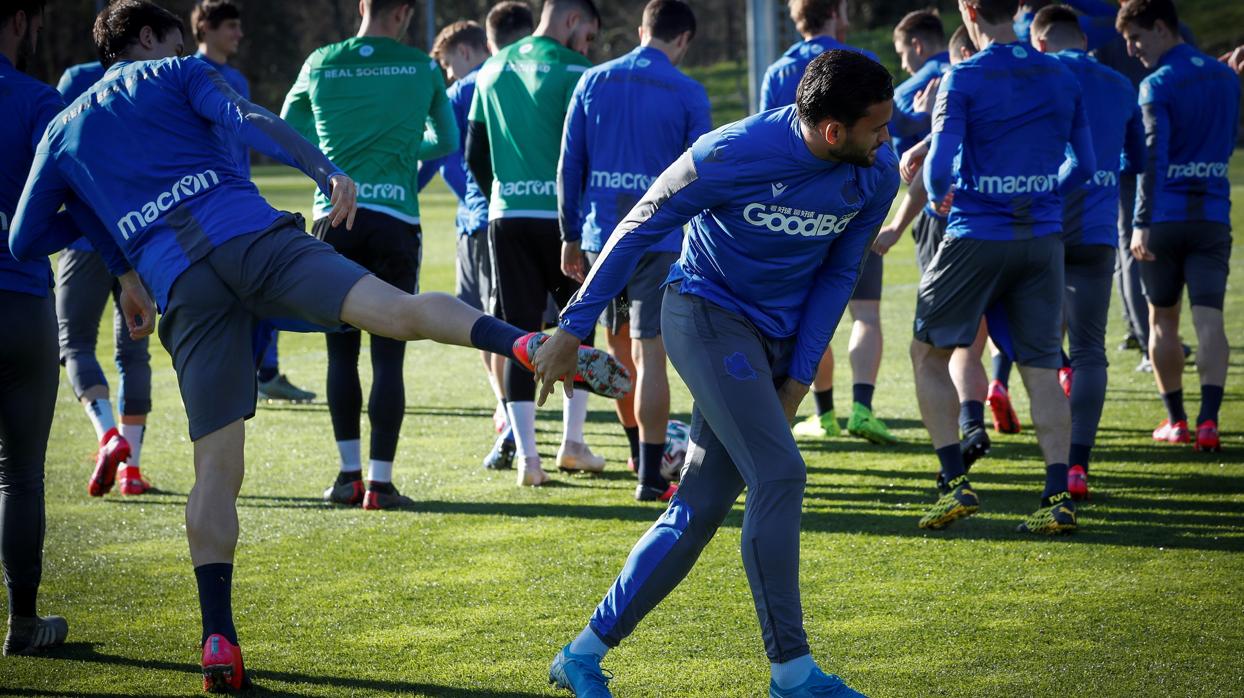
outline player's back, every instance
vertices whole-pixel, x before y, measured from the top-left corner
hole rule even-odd
[[[484,63],[479,73],[470,118],[486,125],[494,174],[490,203],[489,218],[514,217],[556,217],[556,175],[565,113],[575,87],[590,63],[586,58],[548,37],[529,36],[508,46]]]
[[[1065,66],[1030,47],[1014,44],[994,44],[952,68],[940,93],[935,119],[944,120],[953,113],[961,123],[946,128],[962,128],[963,144],[947,235],[1002,240],[1030,238],[1061,231],[1061,199],[1058,192],[1058,178],[1081,99],[1077,80]]]
[[[587,153],[585,237],[604,238],[662,172],[701,135],[711,129],[708,98],[703,87],[677,69],[659,49],[641,47],[621,57],[591,69],[584,76],[576,99],[581,100],[585,126],[583,134]]]
[[[102,77],[105,71],[102,64],[98,61],[74,65],[66,69],[56,87],[66,102],[70,102],[74,100],[89,88]]]
[[[1077,236],[1067,241],[1087,244],[1115,244],[1117,235],[1118,186],[1123,154],[1129,131],[1129,124],[1137,114],[1136,91],[1124,75],[1102,64],[1098,60],[1081,50],[1068,50],[1051,55],[1070,70],[1081,86],[1083,106],[1091,131],[1097,170],[1090,180],[1065,197],[1064,208],[1065,233]]]
[[[1230,158],[1234,150],[1239,126],[1240,80],[1231,69],[1187,44],[1179,44],[1163,56],[1156,71],[1142,82],[1139,97],[1148,130],[1156,128],[1167,143],[1165,153],[1158,154],[1158,190],[1151,222],[1209,220],[1230,223],[1230,185],[1227,177]]]
[[[879,62],[876,55],[870,51],[854,47],[827,36],[817,36],[794,44],[785,51],[782,56],[767,69],[763,80],[760,107],[761,111],[794,104],[798,84],[810,62],[826,51],[833,49],[847,50],[858,53]]]

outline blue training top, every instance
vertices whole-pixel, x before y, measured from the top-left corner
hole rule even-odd
[[[1064,244],[1107,245],[1118,245],[1119,175],[1125,168],[1133,172],[1141,164],[1144,152],[1144,129],[1139,107],[1135,103],[1136,92],[1128,79],[1120,73],[1101,64],[1082,50],[1066,50],[1051,55],[1072,71],[1082,88],[1082,97],[1091,132],[1097,170],[1089,180],[1065,195],[1063,204]]]
[[[459,146],[455,151],[441,158],[422,162],[418,174],[418,187],[421,192],[438,171],[459,202],[455,223],[458,235],[470,235],[485,229],[488,224],[488,201],[467,168],[465,150],[469,112],[474,93],[479,67],[447,87],[447,93],[459,131]]]
[[[1086,37],[1089,51],[1095,50],[1111,42],[1119,37],[1115,24],[1118,7],[1102,0],[1063,0],[1063,3],[1078,11],[1080,28]],[[1025,11],[1016,18],[1013,24],[1014,30],[1021,43],[1029,44],[1031,26],[1037,12]]]
[[[1182,221],[1209,221],[1230,224],[1230,189],[1228,167],[1239,129],[1241,88],[1239,78],[1231,69],[1187,44],[1179,44],[1162,56],[1156,70],[1141,83],[1139,102],[1144,116],[1147,150],[1136,203],[1134,226],[1144,227],[1154,223]]]
[[[1026,239],[1062,232],[1062,202],[1060,194],[1080,185],[1096,171],[1090,131],[1077,80],[1067,66],[1027,45],[995,43],[955,66],[944,79],[938,97],[933,129],[934,137],[925,168],[925,182],[931,201],[943,201],[953,184],[954,195],[946,236],[994,240]],[[961,158],[957,170],[953,163],[957,153]]]
[[[562,238],[567,241],[582,240],[583,251],[600,252],[618,224],[666,168],[697,139],[712,129],[709,100],[703,86],[679,71],[661,50],[640,46],[628,54],[588,70],[579,81],[567,110],[558,175],[559,216]],[[682,229],[675,229],[649,249],[654,252],[678,252],[682,246]]]
[[[795,43],[776,61],[766,71],[763,82],[759,109],[763,111],[794,104],[796,96],[796,88],[809,63],[824,52],[833,49],[841,49],[859,53],[879,63],[876,55],[870,51],[850,46],[827,36],[818,36]]]
[[[99,60],[75,65],[66,69],[57,85],[57,89],[65,103],[70,103],[88,89],[104,75],[104,69]],[[87,237],[81,237],[67,247],[67,248],[82,251],[89,251],[93,249]]]
[[[894,111],[889,126],[894,148],[900,156],[909,149],[929,135],[931,128],[931,115],[926,112],[917,112],[913,105],[916,95],[921,91],[934,79],[942,77],[951,67],[949,52],[942,52],[929,58],[918,71],[894,89]]]
[[[226,83],[242,98],[249,101],[250,97],[249,83],[242,73],[226,63],[219,63],[211,59],[201,52],[196,52],[193,56],[208,64],[223,76]],[[243,143],[234,139],[229,139],[222,133],[222,139],[231,141],[235,158],[243,175],[249,179],[251,172],[251,166],[249,148]]]
[[[562,313],[560,326],[579,338],[587,335],[606,304],[622,292],[640,257],[650,247],[690,220],[690,231],[678,263],[672,267],[668,282],[681,282],[678,292],[694,294],[747,318],[763,335],[775,339],[797,337],[789,377],[808,384],[852,294],[866,252],[887,214],[899,187],[896,156],[886,144],[878,149],[874,166],[866,167],[815,158],[805,143],[795,106],[760,113],[706,134],[663,173],[617,229],[579,292]]]
[[[121,61],[53,120],[37,149],[29,181],[17,211],[10,246],[15,258],[26,259],[60,249],[73,239],[50,225],[55,213],[74,193],[88,204],[105,226],[107,234],[90,240],[106,259],[120,249],[152,290],[161,309],[166,307],[172,284],[187,267],[227,240],[267,228],[282,215],[263,200],[254,184],[241,171],[231,151],[234,139],[308,174],[326,194],[330,190],[329,178],[341,171],[281,119],[241,98],[205,62],[189,57],[137,62]]]
[[[6,243],[0,251],[0,290],[23,293],[46,298],[52,283],[51,269],[46,256],[36,256],[20,263],[9,253],[8,240],[18,204],[39,141],[47,125],[63,107],[60,97],[50,86],[17,70],[4,55],[0,54],[0,109],[5,115],[6,128],[0,129],[0,233],[4,234]]]

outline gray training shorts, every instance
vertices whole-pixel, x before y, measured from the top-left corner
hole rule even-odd
[[[488,237],[486,229],[468,235],[460,234],[457,238],[456,271],[456,298],[475,309],[489,314],[493,314],[491,257],[488,247]]]
[[[1231,229],[1229,225],[1213,222],[1169,222],[1151,224],[1147,246],[1156,259],[1139,262],[1144,293],[1150,304],[1160,308],[1179,306],[1185,284],[1187,286],[1190,305],[1206,307],[1222,310],[1224,306],[1232,245]]]
[[[172,358],[188,419],[190,439],[194,442],[240,419],[249,419],[255,412],[256,391],[253,335],[260,318],[277,318],[303,321],[330,330],[341,326],[341,308],[347,294],[368,271],[301,230],[301,219],[292,215],[283,217],[266,230],[243,235],[223,243],[186,269],[175,281],[159,326],[159,337]]]
[[[866,259],[860,271],[857,283],[850,300],[873,301],[879,301],[881,297],[884,268],[884,257],[875,253],[871,249],[866,252]]]
[[[946,238],[923,275],[918,290],[914,329],[915,339],[942,349],[971,346],[977,334],[981,317],[989,311],[990,332],[997,342],[1005,331],[1015,360],[1022,365],[1055,369],[1061,368],[1061,330],[1065,277],[1063,244],[1060,235],[1055,234],[1033,239],[996,241],[965,238]]]
[[[915,252],[918,269],[922,275],[931,264],[936,253],[943,241],[948,223],[947,219],[932,214],[926,206],[917,216],[912,225],[912,235],[915,245]]]
[[[616,335],[629,323],[629,336],[633,339],[649,339],[661,336],[661,320],[663,300],[665,296],[664,284],[672,265],[678,261],[680,254],[675,252],[648,252],[642,255],[623,293],[606,307],[600,319],[600,324]],[[589,264],[595,265],[599,253],[588,253]]]

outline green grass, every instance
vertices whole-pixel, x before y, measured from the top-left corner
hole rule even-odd
[[[921,506],[931,500],[935,461],[919,422],[907,350],[917,272],[906,241],[888,259],[883,322],[889,340],[875,406],[905,442],[888,450],[847,439],[802,444],[809,468],[802,551],[802,583],[808,631],[816,658],[872,696],[1235,696],[1244,682],[1244,555],[1244,299],[1234,285],[1225,312],[1235,350],[1224,416],[1226,452],[1215,457],[1150,445],[1147,432],[1163,416],[1150,376],[1133,372],[1136,354],[1112,352],[1111,386],[1093,471],[1096,500],[1082,510],[1083,530],[1071,538],[1046,541],[1013,533],[1017,520],[1034,508],[1043,473],[1033,435],[996,438],[994,454],[974,471],[985,510],[944,533],[928,535],[914,526]],[[491,443],[491,400],[474,352],[415,342],[406,361],[408,403],[395,481],[419,502],[418,511],[376,513],[325,507],[318,498],[337,470],[326,405],[262,406],[248,428],[248,474],[242,490],[235,609],[249,663],[263,695],[336,696],[428,695],[480,698],[553,695],[544,682],[548,660],[584,624],[634,542],[660,511],[632,501],[624,438],[607,403],[593,400],[588,440],[611,461],[601,478],[557,477],[554,487],[520,491],[508,475],[481,471],[478,461]],[[0,658],[0,694],[30,696],[195,696],[199,616],[182,523],[186,493],[191,485],[191,446],[167,354],[153,347],[156,409],[143,453],[144,470],[162,492],[135,498],[85,496],[94,440],[88,421],[63,383],[47,461],[48,534],[40,609],[69,617],[71,643],[46,658]],[[608,660],[619,696],[758,696],[769,674],[738,552],[741,504],[683,585]],[[452,198],[438,182],[423,199],[425,227],[424,289],[452,288]],[[282,368],[299,384],[324,394],[324,346],[318,336],[285,334],[281,341]],[[276,205],[307,212],[310,186],[287,170],[262,169],[257,182]],[[559,438],[559,412],[545,410],[539,421],[541,449],[550,460]],[[685,419],[691,406],[685,388],[676,386],[674,412]],[[845,408],[850,378],[839,375],[839,408]],[[1244,250],[1236,249],[1233,280],[1243,272]],[[1234,181],[1244,183],[1244,158],[1235,158]],[[108,331],[101,333],[100,357],[111,355]],[[1016,390],[1019,413],[1029,421],[1023,390]],[[1120,337],[1116,303],[1109,337]],[[849,331],[834,339],[841,358]],[[1244,207],[1237,205],[1237,229],[1244,229]]]

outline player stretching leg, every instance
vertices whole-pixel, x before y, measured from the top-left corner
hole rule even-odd
[[[1021,525],[1022,530],[1045,533],[1075,530],[1075,511],[1067,490],[1070,414],[1055,373],[1061,365],[1061,326],[1064,279],[1060,191],[1070,191],[1096,170],[1090,134],[1075,76],[1057,61],[1017,42],[1012,23],[1016,0],[962,0],[959,8],[979,53],[955,67],[941,84],[934,121],[932,146],[925,167],[925,184],[931,200],[950,204],[946,238],[922,278],[918,294],[911,352],[921,413],[942,467],[943,494],[919,521],[920,528],[939,529],[978,510],[979,500],[967,479],[954,416],[956,392],[947,367],[954,348],[970,346],[977,337],[982,316],[990,309],[989,330],[996,337],[1008,336],[1031,397],[1038,440],[1046,462],[1046,484],[1038,511]]]
[[[1141,265],[1142,283],[1151,309],[1150,356],[1157,386],[1169,415],[1152,434],[1155,441],[1171,443],[1193,442],[1198,451],[1219,451],[1218,416],[1227,375],[1229,350],[1222,313],[1231,251],[1229,163],[1239,126],[1240,81],[1231,69],[1189,46],[1180,38],[1175,5],[1169,0],[1129,0],[1120,9],[1117,24],[1131,54],[1156,71],[1141,83],[1139,101],[1144,117],[1147,151],[1138,189],[1131,248]],[[1186,284],[1198,343],[1197,365],[1201,386],[1201,401],[1195,436],[1190,435],[1183,402],[1182,375],[1186,358],[1179,339],[1180,301]]]
[[[183,51],[182,26],[178,17],[147,1],[119,0],[100,13],[93,32],[108,72],[52,122],[36,150],[34,163],[15,216],[10,245],[14,258],[24,261],[60,248],[78,235],[53,224],[57,210],[73,195],[82,197],[108,229],[92,241],[104,257],[131,259],[163,310],[159,336],[173,360],[194,446],[195,483],[187,501],[187,533],[202,611],[204,688],[235,691],[248,683],[231,611],[231,583],[238,528],[236,500],[244,472],[244,421],[255,412],[255,378],[251,356],[253,327],[259,318],[279,319],[284,327],[333,328],[344,324],[400,341],[424,339],[497,352],[530,365],[545,337],[508,326],[444,294],[407,295],[302,231],[295,217],[272,209],[239,170],[220,136],[236,139],[306,173],[329,198],[328,222],[352,227],[357,213],[355,183],[278,117],[240,98],[203,61],[172,58]],[[630,387],[623,367],[602,352],[583,348],[575,372],[595,390],[614,398]],[[154,308],[146,308],[143,329],[154,319]]]
[[[593,265],[616,227],[662,171],[711,128],[710,105],[704,88],[675,67],[685,54],[696,31],[696,19],[691,7],[681,0],[653,0],[644,8],[639,47],[622,57],[587,71],[577,86],[568,111],[558,176],[562,235],[566,246],[583,247]],[[664,283],[681,250],[683,235],[680,227],[643,253],[625,286],[623,298],[610,302],[603,317],[613,355],[631,354],[637,368],[637,386],[631,419],[637,421],[639,452],[635,498],[640,501],[668,501],[675,489],[661,472],[669,414],[669,388],[660,322]],[[585,273],[581,265],[565,271],[581,282]],[[564,257],[572,261],[579,258],[571,249]]]
[[[681,485],[665,512],[633,548],[622,570],[582,633],[555,657],[549,680],[581,697],[610,696],[599,662],[684,578],[745,487],[747,494],[742,535],[742,555],[772,670],[770,696],[860,696],[835,676],[823,674],[812,659],[804,629],[798,581],[800,515],[807,472],[789,426],[846,306],[871,241],[887,215],[899,185],[896,157],[887,142],[893,90],[890,74],[877,63],[852,51],[832,50],[812,61],[800,83],[796,105],[761,113],[704,136],[661,175],[614,233],[575,301],[563,311],[560,327],[536,361],[542,399],[554,389],[553,379],[574,371],[574,351],[605,305],[618,295],[644,251],[690,220],[690,235],[672,272],[663,305],[663,334],[671,361],[693,396],[691,439]]]
[[[438,65],[424,51],[400,44],[414,15],[413,0],[363,0],[359,36],[318,49],[308,57],[282,108],[282,117],[361,183],[357,226],[347,232],[329,224],[329,198],[321,192],[316,199],[313,235],[388,283],[408,293],[417,293],[422,247],[415,160],[434,160],[458,148],[459,134]],[[362,398],[358,368],[362,334],[355,332],[326,333],[328,402],[341,468],[334,483],[323,493],[326,501],[372,510],[411,507],[415,502],[399,492],[392,482],[393,465],[405,410],[404,342],[373,334],[369,341],[373,377],[368,405],[371,433],[368,474],[363,487],[360,433]]]
[[[849,305],[853,320],[849,351],[853,377],[853,407],[846,426],[849,433],[879,444],[897,443],[896,439],[872,412],[872,401],[882,354],[882,338],[879,306],[883,275],[883,261],[881,256],[870,251]],[[790,3],[790,14],[804,40],[793,45],[767,69],[762,83],[761,111],[794,104],[797,85],[808,63],[826,50],[839,49],[857,52],[875,61],[877,57],[872,52],[840,43],[850,26],[847,0],[796,0]],[[817,413],[795,426],[795,434],[815,437],[838,436],[841,432],[833,407],[834,355],[828,347],[812,384]]]
[[[1068,490],[1076,500],[1087,499],[1089,461],[1105,400],[1107,384],[1106,331],[1117,249],[1118,176],[1122,168],[1120,156],[1125,150],[1132,167],[1140,166],[1144,150],[1144,129],[1135,90],[1125,76],[1097,62],[1085,52],[1087,41],[1076,13],[1064,6],[1051,6],[1038,12],[1031,26],[1031,42],[1040,52],[1050,54],[1069,68],[1080,83],[1094,147],[1097,171],[1091,180],[1064,197],[1063,210],[1066,286],[1064,309],[1069,340],[1070,363],[1074,378],[1070,384],[1071,430]]]
[[[5,127],[0,132],[0,230],[7,244],[0,251],[0,311],[7,327],[14,328],[14,337],[0,345],[0,557],[8,598],[7,634],[2,648],[5,655],[32,654],[63,643],[69,630],[65,619],[58,616],[39,617],[36,610],[42,571],[45,522],[44,471],[47,443],[53,420],[59,378],[56,357],[56,320],[54,304],[49,292],[50,265],[45,257],[35,256],[20,262],[8,254],[7,243],[21,191],[42,132],[64,105],[56,90],[22,72],[36,48],[43,21],[43,0],[18,0],[0,5],[0,108],[5,115]]]

